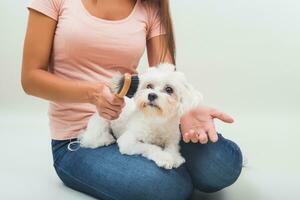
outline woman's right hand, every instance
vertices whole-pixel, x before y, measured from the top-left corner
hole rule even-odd
[[[125,105],[124,98],[121,98],[112,93],[110,89],[107,85],[103,84],[97,84],[97,93],[93,95],[93,99],[92,104],[94,104],[97,108],[99,115],[104,118],[108,120],[113,120],[118,118],[122,110]]]

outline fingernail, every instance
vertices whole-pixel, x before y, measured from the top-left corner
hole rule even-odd
[[[202,140],[201,143],[203,144],[207,144],[207,140]]]
[[[218,137],[214,136],[212,139],[212,143],[213,141],[214,143],[218,141]]]

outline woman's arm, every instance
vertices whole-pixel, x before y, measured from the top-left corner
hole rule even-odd
[[[107,86],[103,84],[93,84],[85,82],[66,80],[48,72],[49,59],[51,52],[56,25],[56,21],[34,10],[30,10],[28,25],[24,46],[22,69],[22,75],[21,80],[23,89],[27,94],[39,97],[47,100],[59,102],[78,103],[91,103],[96,106],[100,115],[105,118],[110,120],[118,117],[124,105],[124,100],[112,94]]]
[[[166,36],[164,35],[160,35],[147,40],[147,50],[148,60],[149,66],[156,66],[161,63],[169,63],[174,64],[172,60],[172,58],[169,52],[166,55],[165,59],[161,61],[160,59],[163,54],[163,48],[161,45],[161,40],[165,40],[166,38]]]
[[[28,94],[52,101],[65,102],[74,102],[83,103],[92,102],[95,95],[98,91],[100,85],[91,84],[83,82],[66,80],[56,76],[48,71],[49,58],[51,53],[52,45],[57,22],[54,20],[34,10],[30,10],[27,31],[24,44],[22,71],[21,81],[24,91]]]

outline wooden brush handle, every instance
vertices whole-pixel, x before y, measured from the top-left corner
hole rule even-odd
[[[124,82],[123,86],[121,90],[118,94],[116,94],[118,97],[123,98],[127,93],[130,87],[131,83],[131,75],[129,73],[125,73],[124,76]]]

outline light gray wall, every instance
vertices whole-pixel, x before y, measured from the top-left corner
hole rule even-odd
[[[178,42],[178,51],[179,63],[193,81],[204,93],[209,103],[219,106],[230,107],[235,110],[260,111],[267,112],[278,111],[286,113],[300,111],[300,92],[299,88],[300,82],[300,17],[299,13],[300,7],[300,2],[295,0],[221,0],[189,1],[172,1]]]

